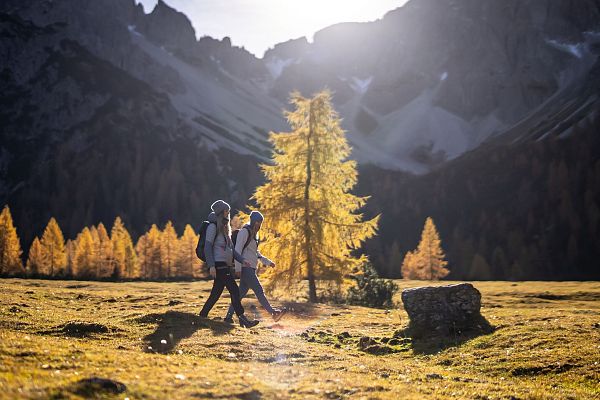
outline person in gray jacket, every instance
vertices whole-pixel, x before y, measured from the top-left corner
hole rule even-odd
[[[250,215],[250,222],[240,229],[237,235],[235,246],[235,251],[241,254],[244,260],[248,261],[248,265],[235,261],[235,272],[241,274],[240,284],[239,288],[240,292],[240,298],[244,298],[248,291],[252,289],[263,308],[272,316],[275,321],[279,321],[286,311],[285,309],[277,309],[273,308],[266,297],[262,286],[257,275],[257,266],[259,259],[264,266],[275,267],[275,263],[261,254],[258,250],[258,233],[264,219],[263,215],[257,211],[252,211]],[[232,316],[235,310],[235,306],[232,301],[224,321],[229,323],[233,322]]]
[[[251,265],[233,247],[231,236],[231,229],[229,215],[231,206],[222,200],[217,200],[211,206],[212,212],[208,218],[209,224],[206,231],[205,247],[206,263],[208,265],[210,274],[214,279],[213,286],[210,294],[200,313],[201,317],[206,318],[226,287],[230,294],[232,304],[241,326],[246,327],[254,327],[260,322],[256,320],[250,321],[244,314],[244,310],[241,304],[241,299],[239,289],[233,275],[233,259],[245,265]]]

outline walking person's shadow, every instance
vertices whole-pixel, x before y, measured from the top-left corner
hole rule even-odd
[[[233,325],[201,318],[195,314],[177,311],[168,311],[164,313],[149,314],[143,317],[144,322],[157,322],[156,330],[143,338],[145,352],[166,354],[171,352],[181,340],[192,336],[197,330],[210,329],[215,334],[221,335],[227,333],[233,329]]]

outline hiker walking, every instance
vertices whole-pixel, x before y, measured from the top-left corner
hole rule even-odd
[[[239,284],[240,298],[244,298],[250,288],[252,289],[261,305],[272,317],[275,321],[279,321],[286,311],[286,309],[277,309],[273,308],[266,297],[262,286],[257,275],[257,266],[259,259],[262,264],[273,268],[276,264],[258,251],[258,233],[264,219],[263,215],[257,211],[252,211],[250,215],[250,221],[234,234],[235,250],[249,263],[244,265],[236,260],[235,265],[236,274],[241,272],[240,286]],[[230,306],[224,321],[231,323],[233,322],[232,316],[235,309],[232,298],[232,303]]]
[[[233,275],[233,259],[245,265],[250,265],[233,247],[229,214],[230,212],[230,206],[224,200],[217,200],[211,206],[212,211],[209,215],[205,229],[204,250],[205,261],[209,268],[210,275],[214,278],[213,285],[209,296],[200,313],[200,316],[206,318],[210,311],[222,294],[224,287],[229,291],[231,298],[231,303],[242,327],[254,327],[260,322],[256,320],[250,321],[244,314],[244,310],[241,304],[239,289]]]

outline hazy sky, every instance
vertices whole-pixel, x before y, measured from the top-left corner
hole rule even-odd
[[[220,39],[226,36],[230,37],[234,45],[242,46],[259,57],[263,56],[265,50],[277,43],[304,36],[311,40],[315,32],[330,25],[341,22],[372,21],[382,17],[386,12],[404,4],[408,0],[164,0],[168,5],[186,14],[191,21],[198,37],[206,35]],[[143,4],[146,13],[151,12],[158,0],[137,0]]]

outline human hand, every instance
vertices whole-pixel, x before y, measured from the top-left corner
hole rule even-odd
[[[209,270],[210,275],[212,278],[216,278],[216,269],[215,267],[211,267]]]
[[[244,261],[243,265],[246,267],[251,267],[251,265],[249,261],[245,260]]]
[[[272,261],[270,265],[270,267],[274,268],[276,265],[274,261]]]
[[[240,271],[236,271],[235,273],[235,277],[238,278],[242,277],[241,276],[241,272]]]

